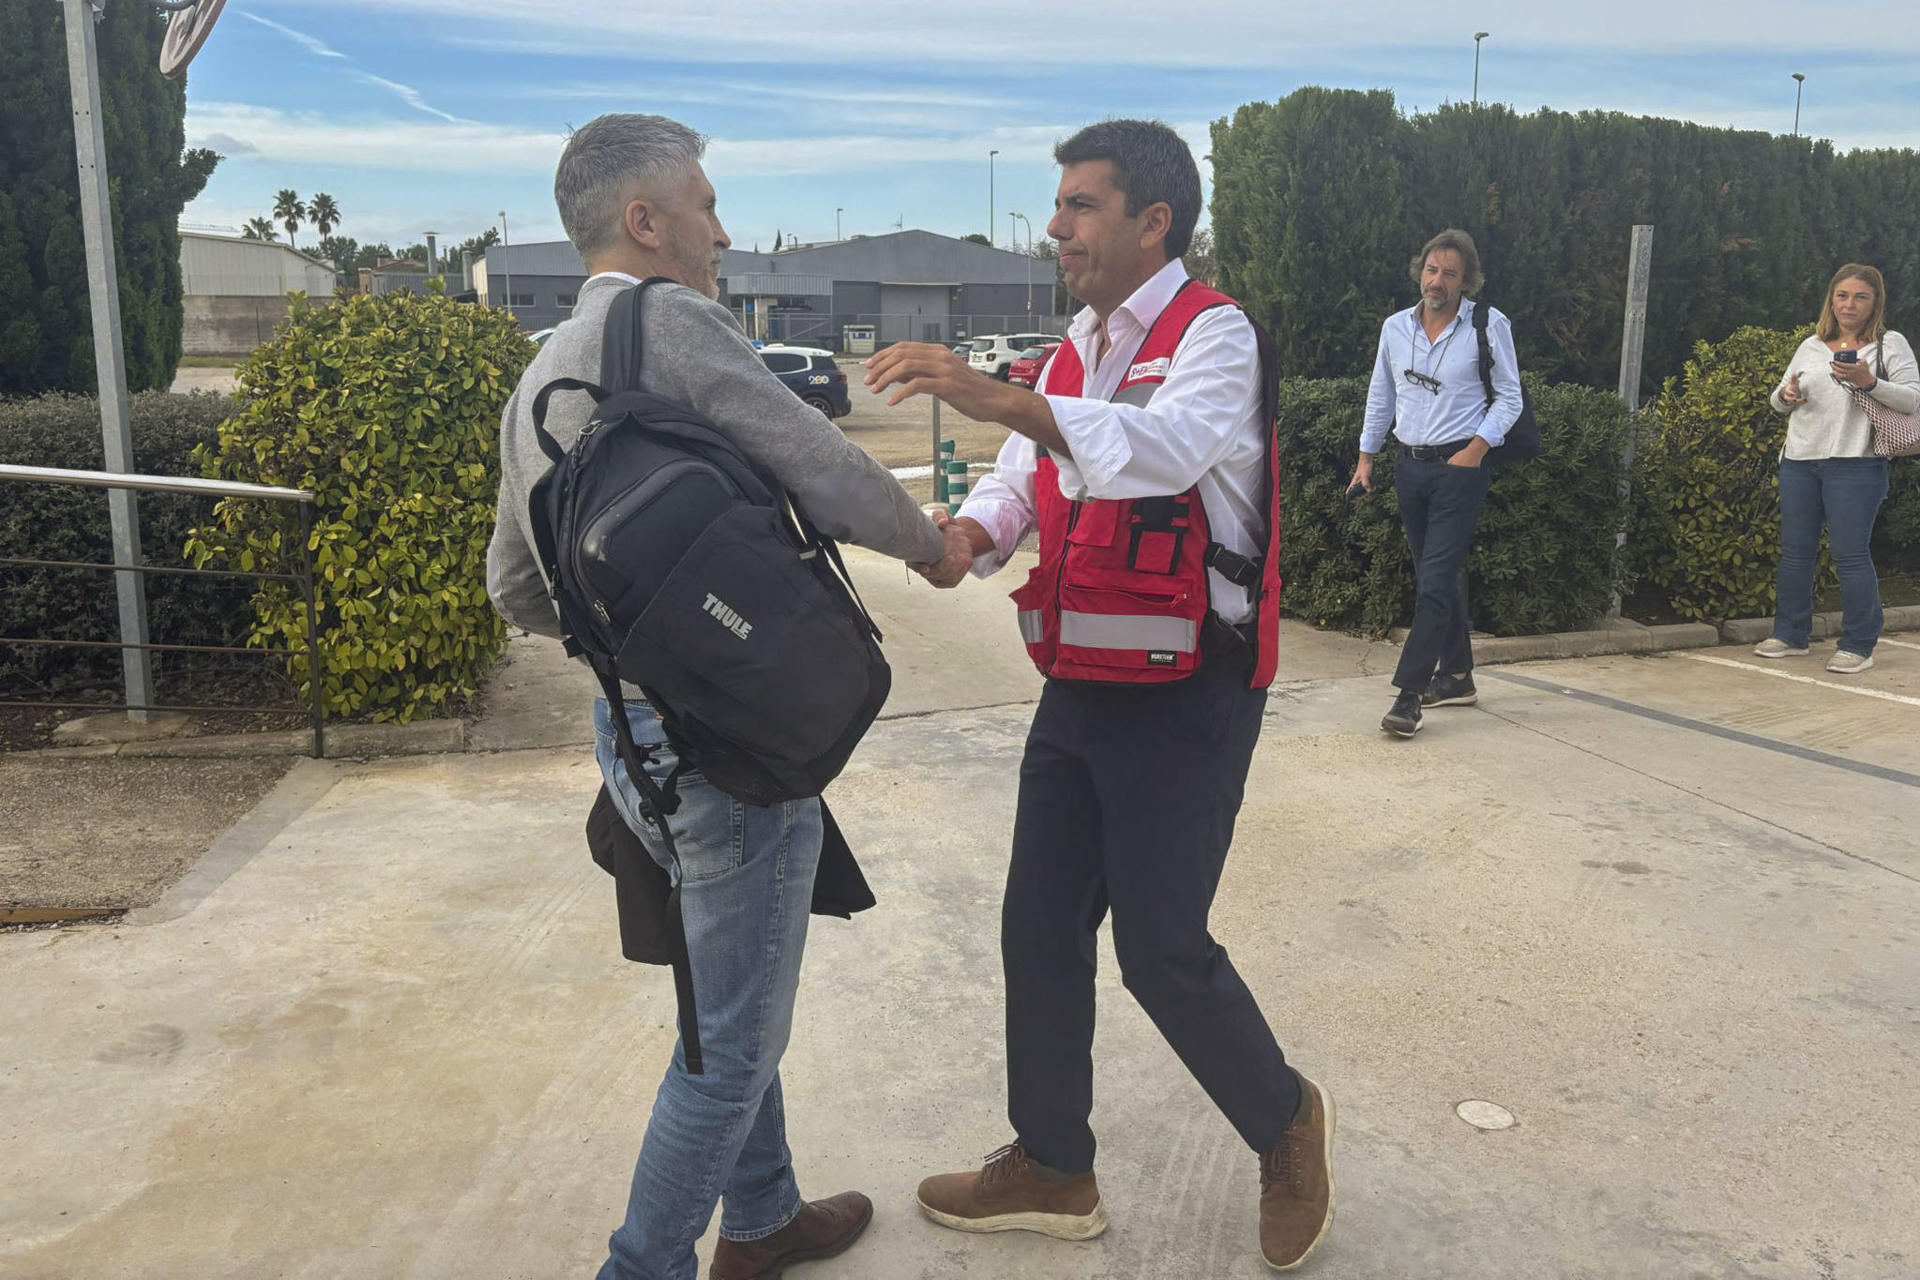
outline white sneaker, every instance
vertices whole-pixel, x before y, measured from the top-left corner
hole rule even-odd
[[[1754,647],[1753,652],[1760,657],[1774,659],[1792,656],[1806,656],[1810,651],[1807,645],[1793,646],[1775,637],[1769,637]]]
[[[1869,655],[1863,655],[1842,649],[1837,650],[1825,668],[1830,672],[1845,674],[1853,674],[1865,671],[1874,665],[1874,659]]]

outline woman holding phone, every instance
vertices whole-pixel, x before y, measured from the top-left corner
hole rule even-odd
[[[1833,276],[1815,333],[1799,346],[1771,399],[1772,407],[1789,418],[1779,470],[1782,539],[1773,634],[1753,651],[1769,659],[1809,653],[1816,560],[1824,524],[1842,587],[1843,631],[1827,670],[1851,675],[1871,668],[1883,621],[1877,576],[1868,551],[1872,528],[1888,490],[1889,462],[1874,453],[1871,421],[1854,397],[1855,388],[1900,413],[1920,411],[1920,369],[1908,339],[1886,328],[1885,282],[1880,271],[1870,266],[1848,263]]]

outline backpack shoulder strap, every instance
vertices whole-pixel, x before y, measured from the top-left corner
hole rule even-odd
[[[609,308],[603,331],[601,381],[608,390],[639,390],[644,348],[641,318],[645,292],[652,286],[677,283],[666,277],[652,277],[622,291]]]
[[[1488,325],[1491,309],[1487,304],[1474,301],[1471,322],[1475,333],[1478,351],[1478,368],[1484,391],[1487,407],[1491,407],[1495,399],[1492,375],[1493,369],[1493,355],[1488,332]]]
[[[532,411],[536,437],[543,452],[556,466],[564,460],[565,452],[544,426],[550,396],[554,391],[567,390],[585,391],[592,397],[597,405],[605,400],[608,393],[599,385],[579,379],[562,377],[547,383],[536,395]]]

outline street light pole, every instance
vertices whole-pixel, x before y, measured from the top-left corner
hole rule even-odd
[[[1805,74],[1796,72],[1791,74],[1796,83],[1796,99],[1793,132],[1793,136],[1797,138],[1800,119],[1801,103]]]
[[[90,0],[63,0],[77,169],[105,470],[125,474],[135,471],[102,109],[95,24],[101,17]],[[114,563],[130,565],[142,564],[140,519],[134,490],[108,489],[109,518]],[[144,574],[124,569],[114,573],[121,643],[141,647],[149,642]],[[131,721],[146,722],[155,699],[150,649],[135,647],[121,650],[124,687]]]
[[[510,266],[504,272],[505,305],[510,319],[513,315]],[[507,216],[504,210],[498,212],[501,222],[501,244],[503,248],[508,247]]]
[[[1033,310],[1032,275],[1033,259],[1033,242],[1031,222],[1024,214],[1010,212],[1010,219],[1017,219],[1026,226],[1027,234],[1027,291],[1026,310],[1031,321]]]
[[[1482,31],[1474,33],[1475,49],[1473,85],[1473,94],[1472,99],[1473,105],[1477,110],[1481,42],[1491,34],[1489,32]]]
[[[836,211],[836,241],[842,240],[841,229],[841,215],[843,212],[843,208],[837,206]]]
[[[994,186],[994,158],[998,153],[998,149],[989,151],[989,202],[988,241],[990,245],[995,217]]]

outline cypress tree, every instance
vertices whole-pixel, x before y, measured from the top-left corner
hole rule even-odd
[[[0,158],[0,395],[32,395],[57,389],[92,394],[97,390],[62,7],[44,0],[0,0],[0,20],[11,37],[0,45]],[[182,297],[178,219],[183,206],[202,190],[219,157],[208,149],[184,150],[185,82],[165,79],[157,68],[166,20],[145,3],[110,3],[96,29],[127,376],[131,391],[170,386],[181,353]]]

